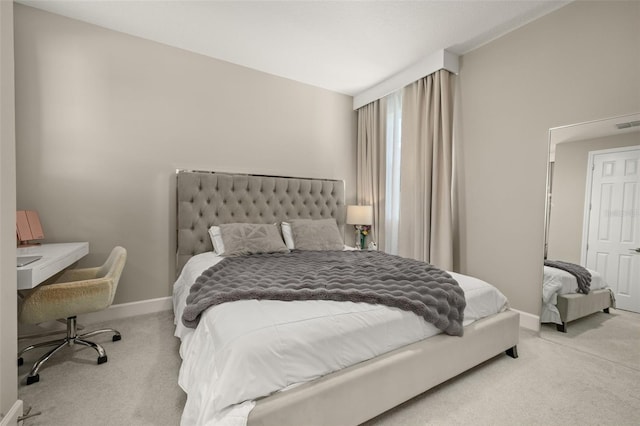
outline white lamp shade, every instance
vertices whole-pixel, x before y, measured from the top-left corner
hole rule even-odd
[[[347,214],[346,223],[352,225],[373,225],[373,210],[372,206],[349,205],[347,208]]]

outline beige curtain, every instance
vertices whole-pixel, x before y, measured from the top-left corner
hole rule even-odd
[[[453,76],[447,70],[441,70],[405,87],[403,94],[402,117],[401,191],[400,200],[399,241],[399,255],[429,262],[443,269],[451,270],[453,266],[452,183],[453,80]]]
[[[385,200],[386,151],[386,102],[383,98],[358,109],[357,160],[357,202],[361,205],[372,205],[374,218],[371,237],[367,241],[375,241],[379,248],[384,248]]]

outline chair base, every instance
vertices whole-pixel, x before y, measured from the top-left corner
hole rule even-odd
[[[66,346],[71,346],[78,344],[91,347],[98,353],[97,364],[101,364],[106,363],[108,359],[104,348],[98,344],[84,339],[98,334],[109,332],[114,334],[112,341],[117,341],[121,340],[121,335],[117,330],[111,329],[102,329],[89,332],[81,335],[77,335],[77,331],[76,316],[66,318],[67,322],[67,336],[64,338],[35,344],[22,349],[18,354],[18,366],[23,365],[24,361],[22,357],[26,352],[36,348],[43,347],[56,346],[41,357],[33,366],[27,377],[26,384],[29,385],[39,381],[39,370],[52,356]]]
[[[34,383],[39,382],[39,374],[34,375],[36,376],[28,376],[27,379],[26,384],[29,385]]]

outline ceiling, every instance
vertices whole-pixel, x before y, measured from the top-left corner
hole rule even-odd
[[[640,122],[640,113],[635,113],[626,115],[587,122],[558,127],[550,129],[550,138],[551,144],[555,144],[603,137],[620,134],[636,132],[640,131],[640,126],[636,123]],[[625,123],[634,125],[619,129],[616,125]]]
[[[480,0],[418,1],[235,1],[151,0],[133,1],[111,0],[81,0],[67,1],[17,0],[20,3],[117,31],[140,37],[348,95],[356,95],[442,49],[458,54],[463,54],[569,3],[564,0],[527,1],[523,0],[484,1]]]
[[[550,129],[550,161],[555,161],[555,157],[556,145],[560,143],[573,142],[629,133],[640,132],[640,113],[635,113],[626,115],[587,122],[558,127]],[[616,126],[623,123],[629,124],[634,123],[630,126],[621,129]],[[640,141],[640,134],[637,139]]]

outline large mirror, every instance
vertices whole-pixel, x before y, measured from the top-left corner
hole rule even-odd
[[[547,202],[545,236],[545,261],[559,261],[585,267],[612,289],[615,295],[617,308],[640,313],[640,112],[622,116],[549,129],[549,169],[547,185]],[[544,306],[557,303],[557,297],[551,297],[552,288],[547,288],[546,280],[543,286],[543,305],[541,320],[558,324],[557,313],[548,311],[555,306]],[[561,279],[554,283],[559,287]]]

